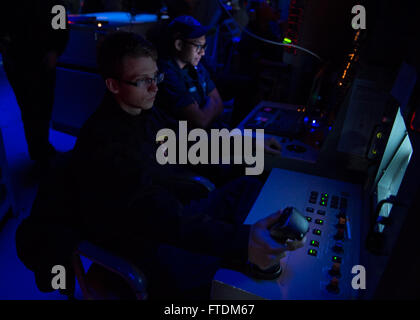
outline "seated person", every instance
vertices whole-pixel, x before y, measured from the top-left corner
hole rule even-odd
[[[172,50],[169,57],[164,57],[158,61],[159,68],[164,74],[164,78],[159,87],[160,91],[155,105],[164,110],[170,116],[177,120],[187,120],[189,129],[195,128],[212,129],[228,128],[228,123],[222,120],[223,102],[217,88],[205,68],[200,62],[205,53],[207,27],[202,26],[197,20],[190,16],[183,15],[176,18],[170,23],[167,29],[170,34],[162,37],[169,37],[173,47],[169,46],[168,50]],[[275,138],[269,138],[264,141],[264,149],[266,153],[274,155],[280,154],[281,146]],[[204,169],[197,167],[197,171],[206,176],[216,176],[211,168]],[[228,168],[229,176],[238,176],[232,169]]]
[[[205,35],[208,31],[208,28],[203,26],[191,16],[179,16],[170,23],[168,29],[170,41],[169,50],[171,50],[168,57],[159,60],[158,64],[161,71],[165,73],[165,80],[159,85],[160,92],[156,104],[160,107],[166,110],[168,114],[178,120],[187,120],[190,126],[207,129],[208,128],[219,128],[228,126],[220,121],[220,117],[223,112],[223,102],[217,88],[211,79],[208,72],[200,62],[201,58],[205,55],[206,43],[206,39]]]
[[[208,298],[212,278],[222,262],[240,264],[252,263],[262,268],[267,268],[279,262],[285,251],[300,247],[302,242],[285,245],[278,243],[271,238],[268,229],[281,215],[279,211],[251,226],[242,224],[258,194],[261,186],[258,181],[245,176],[209,193],[207,198],[181,205],[173,192],[165,187],[165,182],[180,165],[158,165],[156,158],[156,134],[159,129],[173,125],[166,116],[154,107],[154,100],[158,91],[157,83],[162,80],[156,64],[156,53],[152,46],[141,37],[132,33],[118,32],[107,37],[98,49],[98,66],[108,89],[100,106],[82,127],[74,149],[72,167],[80,201],[82,221],[80,228],[86,239],[113,251],[137,264],[148,278],[150,298]]]

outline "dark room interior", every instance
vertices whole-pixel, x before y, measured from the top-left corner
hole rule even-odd
[[[420,165],[420,45],[420,18],[415,1],[362,0],[45,0],[41,4],[30,0],[4,1],[0,6],[0,300],[281,300],[414,300],[419,298],[419,253],[415,238],[419,227]],[[227,143],[212,135],[215,131],[227,133]],[[173,130],[174,140],[163,130]]]

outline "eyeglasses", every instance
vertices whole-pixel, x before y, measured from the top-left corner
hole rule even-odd
[[[124,83],[138,87],[149,88],[152,83],[159,84],[164,80],[164,73],[160,73],[155,76],[156,77],[150,78],[146,78],[140,79],[134,82],[129,81],[120,79],[118,80]]]
[[[201,52],[199,51],[203,50],[205,51],[208,45],[207,43],[203,44],[198,44],[184,40],[183,40],[184,42],[189,44],[195,47],[197,52]]]

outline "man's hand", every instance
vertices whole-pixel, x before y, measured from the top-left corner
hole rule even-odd
[[[265,138],[264,141],[264,148],[265,152],[274,155],[279,155],[281,152],[282,147],[280,143],[273,137],[269,137],[271,138]]]
[[[280,259],[285,256],[285,252],[295,250],[302,247],[306,239],[305,238],[301,241],[289,241],[284,244],[282,244],[276,241],[271,237],[269,229],[273,224],[277,222],[283,212],[280,210],[275,213],[259,221],[251,226],[250,236],[248,246],[248,259],[250,263],[257,265],[260,269],[265,270],[279,263]]]

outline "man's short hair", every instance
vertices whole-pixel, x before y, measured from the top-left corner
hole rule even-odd
[[[100,73],[104,79],[111,78],[117,78],[121,77],[123,63],[123,59],[127,57],[137,58],[144,57],[150,57],[156,61],[157,59],[157,53],[153,45],[138,34],[127,32],[119,31],[109,35],[99,44],[97,52],[97,62]]]

